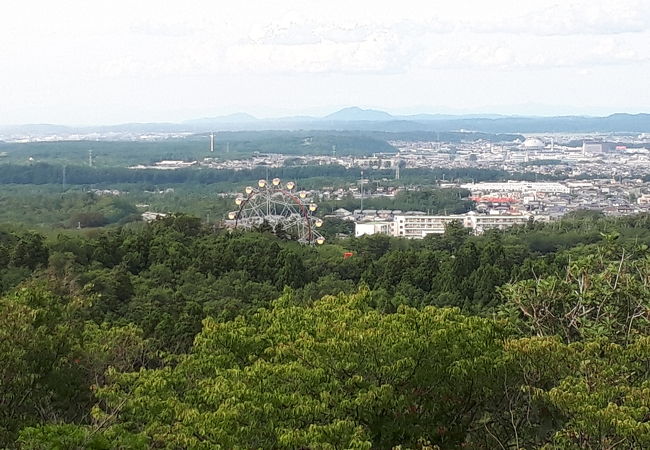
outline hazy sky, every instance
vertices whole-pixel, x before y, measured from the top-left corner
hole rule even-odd
[[[397,113],[419,112],[580,113],[596,114],[650,111],[650,0],[391,0],[348,0],[128,1],[7,0],[0,3],[0,123],[52,123],[81,124],[135,121],[175,121],[245,111],[261,117],[307,113],[320,115],[348,105],[378,108]]]

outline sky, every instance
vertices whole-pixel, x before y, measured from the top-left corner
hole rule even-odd
[[[0,4],[0,124],[45,123],[80,125],[183,120],[246,112],[262,118],[304,114],[323,115],[347,106],[381,109],[395,114],[422,113],[580,114],[603,115],[615,112],[650,112],[650,0],[371,0],[240,0],[236,1],[168,0],[109,1],[11,0]]]

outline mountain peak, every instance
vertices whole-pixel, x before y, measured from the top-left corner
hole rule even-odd
[[[355,106],[351,106],[340,110],[324,117],[325,120],[342,121],[389,121],[394,119],[394,117],[388,113],[383,111],[370,109],[363,109]]]

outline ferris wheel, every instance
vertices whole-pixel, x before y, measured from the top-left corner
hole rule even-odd
[[[234,199],[238,209],[228,213],[228,217],[233,223],[234,228],[252,229],[266,223],[276,231],[280,229],[301,243],[308,244],[322,244],[326,241],[316,229],[323,225],[323,221],[312,214],[317,210],[317,204],[306,202],[307,193],[303,191],[294,193],[296,186],[291,180],[283,185],[279,178],[275,178],[270,182],[263,179],[259,180],[256,187],[249,186],[245,188],[244,193]]]

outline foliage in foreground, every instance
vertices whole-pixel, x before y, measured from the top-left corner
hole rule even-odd
[[[119,448],[115,436],[132,446],[166,448],[389,448],[398,445],[413,449],[425,443],[442,448],[548,447],[575,448],[644,448],[650,443],[649,412],[650,338],[641,336],[626,346],[604,339],[566,343],[554,336],[519,337],[505,321],[462,315],[457,309],[400,307],[396,313],[386,314],[373,309],[373,293],[364,290],[358,294],[324,298],[310,306],[297,306],[289,293],[252,317],[223,322],[207,319],[189,354],[158,368],[130,371],[108,370],[108,380],[99,390],[89,426],[55,425],[23,429],[19,441],[24,448],[47,448],[51,442],[67,442],[83,448]]]
[[[269,235],[232,235],[206,232],[197,220],[178,216],[138,230],[103,233],[83,238],[60,237],[49,243],[33,233],[2,233],[0,268],[7,291],[0,302],[0,445],[12,448],[348,448],[648,448],[650,444],[650,262],[647,246],[605,234],[598,245],[579,246],[541,258],[524,245],[529,234],[547,231],[522,229],[474,238],[452,226],[445,235],[416,243],[374,238],[348,241],[355,256],[341,260],[341,247],[302,248]]]

